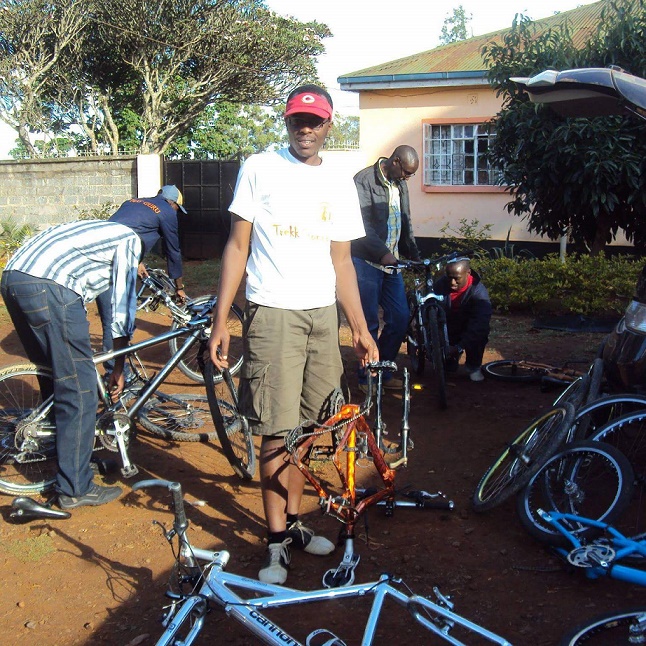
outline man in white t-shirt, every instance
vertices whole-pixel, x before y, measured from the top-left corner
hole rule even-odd
[[[255,433],[262,436],[260,460],[261,489],[268,530],[268,551],[258,577],[263,582],[281,584],[286,580],[291,547],[320,555],[330,554],[335,545],[301,523],[298,515],[305,479],[296,466],[291,464],[284,443],[285,434],[307,419],[320,420],[325,401],[339,385],[343,367],[339,349],[337,299],[350,325],[355,352],[362,363],[379,359],[376,344],[367,329],[350,252],[350,241],[365,235],[356,189],[352,179],[318,155],[332,124],[332,100],[326,91],[315,85],[305,85],[290,92],[284,116],[289,138],[289,148],[250,156],[240,170],[230,213],[232,218],[231,232],[223,253],[217,305],[210,341],[211,360],[220,369],[226,367],[229,338],[226,326],[227,316],[246,268],[245,355],[241,375],[240,404]]]

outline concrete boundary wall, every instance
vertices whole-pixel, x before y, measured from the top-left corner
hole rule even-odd
[[[106,204],[120,205],[125,200],[138,196],[137,166],[138,156],[73,158],[18,161],[0,161],[0,221],[11,218],[19,224],[25,223],[41,229],[49,225],[77,219],[80,211],[99,208]]]

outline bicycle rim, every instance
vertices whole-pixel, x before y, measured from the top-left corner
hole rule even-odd
[[[542,374],[536,370],[525,365],[523,361],[515,360],[499,360],[486,363],[482,366],[483,373],[488,377],[499,381],[522,382],[540,381]]]
[[[207,397],[203,395],[183,394],[168,395],[157,391],[154,396],[145,404],[139,414],[139,421],[142,427],[155,435],[168,439],[191,442],[215,440],[217,435],[210,412]]]
[[[237,395],[230,379],[223,380],[221,374],[216,382],[216,375],[217,371],[211,361],[206,361],[204,374],[207,396],[212,417],[219,440],[224,454],[235,473],[242,479],[251,480],[255,474],[256,466],[255,448],[250,427],[245,417],[239,413],[237,402]]]
[[[45,492],[53,487],[57,470],[55,426],[52,421],[51,413],[41,422],[28,423],[29,418],[42,404],[41,388],[47,396],[53,391],[53,382],[49,368],[28,364],[8,367],[0,371],[0,490],[6,493],[19,495]]]
[[[237,305],[233,304],[227,320],[227,326],[230,336],[230,342],[228,354],[231,374],[235,375],[240,370],[243,360],[242,322],[243,314]],[[201,371],[200,362],[200,354],[202,347],[201,343],[196,343],[178,364],[180,371],[192,380],[198,383],[204,383],[204,378]],[[169,340],[170,353],[175,354],[186,340],[187,335],[182,335]],[[192,304],[199,308],[211,300],[211,296],[202,296],[193,300]],[[182,325],[174,321],[170,330],[176,329]],[[221,380],[221,376],[216,374],[216,381]]]
[[[567,448],[551,458],[530,480],[526,488],[518,499],[517,509],[521,523],[532,536],[545,543],[566,548],[573,546],[569,540],[538,514],[539,509],[571,514],[612,524],[625,510],[632,496],[634,478],[633,471],[627,459],[615,448],[600,442],[583,441],[570,443]],[[575,522],[563,520],[562,524],[580,540],[593,538],[601,533],[599,529]]]
[[[620,531],[630,534],[641,531],[646,527],[646,512],[643,499],[645,494],[644,483],[646,483],[646,411],[640,411],[626,414],[610,422],[597,430],[589,439],[611,445],[620,451],[629,461],[635,473],[636,482],[640,484],[629,506],[622,515],[620,525]]]
[[[472,499],[474,511],[485,511],[498,505],[523,488],[547,460],[558,448],[572,423],[575,411],[570,403],[558,407],[533,420],[525,430],[511,442],[491,467],[487,470],[477,486]]]
[[[646,607],[631,609],[621,610],[601,615],[578,626],[564,637],[560,642],[560,646],[608,646],[627,646],[642,643],[646,640]]]
[[[646,409],[646,396],[634,394],[620,394],[601,397],[580,408],[576,414],[571,434],[576,439],[584,439],[592,435],[599,429],[610,421],[628,413]]]
[[[430,354],[432,358],[433,368],[439,405],[442,410],[447,409],[446,378],[444,366],[444,355],[439,327],[441,324],[438,318],[438,312],[431,307],[428,312],[428,328],[429,340],[431,345]]]

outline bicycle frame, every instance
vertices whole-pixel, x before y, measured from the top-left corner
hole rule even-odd
[[[646,534],[642,534],[632,538],[627,537],[607,523],[571,514],[539,510],[539,514],[545,520],[550,523],[573,544],[573,550],[568,551],[562,548],[555,548],[558,553],[574,565],[585,568],[586,576],[591,579],[607,577],[639,585],[646,586],[646,572],[640,569],[619,564],[620,559],[636,555],[646,558]],[[582,525],[597,528],[610,535],[610,539],[598,539],[584,544],[563,525],[562,520],[569,521]]]
[[[427,311],[431,306],[438,311],[438,319],[442,324],[440,331],[445,347],[448,347],[449,343],[445,312],[442,305],[448,297],[435,293],[433,289],[434,284],[433,271],[438,271],[441,265],[442,259],[435,261],[427,260],[420,261],[424,268],[424,279],[414,276],[414,295],[415,309],[411,313],[411,320],[415,319],[422,333],[424,342],[424,349],[428,358],[432,360],[432,354],[427,326],[428,316]],[[411,262],[403,266],[407,268],[418,267],[418,263]]]
[[[394,450],[385,447],[382,435],[385,427],[382,417],[381,401],[383,389],[383,371],[397,369],[391,361],[371,365],[377,371],[376,400],[376,416],[373,430],[369,426],[365,417],[371,406],[374,377],[369,372],[367,396],[363,406],[345,404],[342,409],[309,433],[300,427],[288,435],[285,442],[293,462],[317,492],[321,509],[344,524],[344,534],[345,546],[343,558],[339,566],[326,572],[323,582],[326,587],[351,585],[354,580],[354,572],[360,560],[359,555],[354,551],[355,527],[356,521],[369,506],[385,503],[387,516],[392,516],[395,505],[395,474],[397,468],[408,466],[409,431],[408,418],[410,402],[410,388],[408,370],[403,372],[402,420],[399,445]],[[322,435],[337,432],[342,426],[343,432],[335,436],[336,440],[331,449],[331,458],[341,484],[341,493],[329,491],[309,469],[309,462],[316,449],[315,442]],[[357,489],[356,476],[357,461],[361,459],[370,459],[383,483],[382,488]],[[419,492],[422,496],[418,502],[406,505],[427,508],[453,509],[453,501],[445,501],[443,495]],[[384,457],[385,452],[400,452],[402,457],[388,465]]]
[[[115,417],[113,427],[104,432],[114,436],[122,462],[121,473],[125,479],[137,475],[138,469],[131,461],[128,454],[127,435],[142,408],[194,344],[200,340],[204,329],[210,325],[211,319],[209,314],[200,314],[188,322],[185,326],[139,342],[122,349],[94,354],[93,360],[95,367],[99,398],[108,412],[116,412],[121,406],[125,409],[122,413],[128,420],[126,424]],[[133,404],[126,409],[121,402],[113,404],[98,367],[103,362],[118,357],[135,355],[139,351],[166,342],[172,338],[188,333],[188,337],[176,354],[172,356],[159,372],[149,379],[139,391]],[[53,406],[53,394],[32,415],[33,420],[44,419]],[[46,430],[46,434],[50,435],[52,431]]]
[[[133,491],[152,486],[164,486],[172,493],[175,517],[172,529],[163,532],[170,544],[178,537],[177,563],[195,575],[193,591],[188,595],[169,593],[173,601],[163,621],[166,630],[157,642],[157,646],[190,646],[201,631],[206,617],[209,603],[214,603],[262,642],[274,646],[304,646],[285,630],[259,611],[308,603],[353,598],[373,598],[369,615],[361,642],[362,646],[371,646],[374,642],[378,622],[385,602],[391,600],[406,609],[419,624],[445,641],[456,646],[466,646],[466,642],[449,635],[452,628],[459,626],[499,646],[512,646],[507,640],[453,612],[453,603],[434,587],[437,603],[413,593],[408,594],[393,586],[403,582],[384,573],[377,581],[340,588],[328,588],[305,591],[264,583],[254,579],[226,572],[225,568],[230,558],[230,552],[223,550],[218,552],[194,548],[187,537],[188,522],[184,510],[181,486],[175,482],[149,480],[134,484]],[[345,642],[328,630],[321,629],[310,632],[304,645],[309,646],[313,637],[325,635],[328,645],[345,646]],[[190,627],[178,642],[178,632],[186,621]],[[249,592],[251,596],[242,596],[243,591]],[[200,565],[200,561],[207,563],[203,569]]]

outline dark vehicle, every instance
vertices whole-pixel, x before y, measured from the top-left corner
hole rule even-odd
[[[629,74],[617,67],[603,68],[585,68],[562,71],[547,70],[530,78],[510,78],[527,92],[532,102],[547,104],[558,113],[567,117],[590,117],[617,114],[635,115],[646,121],[646,80]],[[646,392],[646,265],[638,281],[635,293],[622,318],[604,342],[600,351],[604,364],[604,374],[612,391]]]

